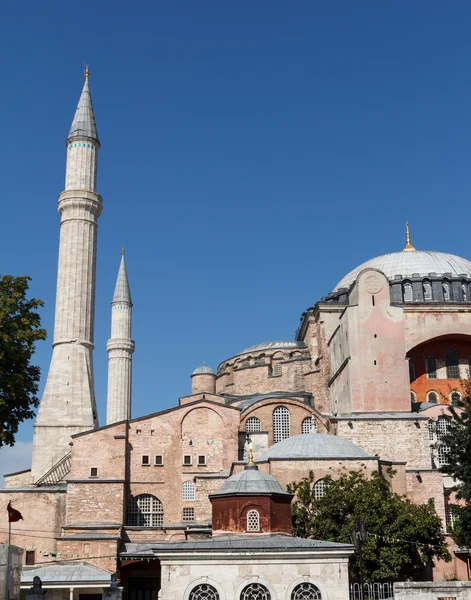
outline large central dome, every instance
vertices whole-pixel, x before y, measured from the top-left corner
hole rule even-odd
[[[400,275],[404,278],[417,274],[422,277],[429,275],[430,273],[443,274],[448,273],[455,276],[464,275],[469,279],[471,276],[471,261],[452,254],[430,251],[411,251],[407,252],[401,251],[378,256],[363,263],[348,273],[337,285],[334,289],[334,292],[342,288],[349,288],[361,271],[367,268],[374,268],[383,272],[390,280],[394,279],[396,275]]]

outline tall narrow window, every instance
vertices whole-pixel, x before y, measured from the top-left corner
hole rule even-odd
[[[409,361],[409,370],[410,382],[411,384],[414,380],[415,382],[415,369],[413,363]]]
[[[462,301],[465,302],[467,301],[467,284],[466,282],[462,282],[461,287],[461,293]]]
[[[273,365],[272,374],[273,377],[281,376],[282,374],[282,365],[278,362]]]
[[[249,417],[246,422],[245,429],[245,431],[250,433],[253,432],[260,432],[261,430],[261,424],[260,420],[256,417]]]
[[[449,505],[445,507],[446,532],[447,533],[452,533],[457,517],[456,507],[453,505]]]
[[[434,356],[429,356],[427,359],[427,378],[430,379],[435,379],[437,378],[436,371],[436,360]]]
[[[440,467],[447,463],[449,454],[451,450],[449,446],[443,443],[443,437],[450,432],[450,419],[444,416],[440,416],[437,420],[436,425],[437,451],[436,458],[437,458],[438,466]]]
[[[446,349],[446,373],[448,379],[459,379],[459,370],[458,355],[456,349],[452,348]]]
[[[273,438],[275,443],[281,441],[290,437],[290,415],[289,411],[286,407],[280,406],[274,409],[273,414]]]
[[[447,282],[445,280],[442,284],[443,294],[445,302],[446,301],[450,301],[450,284]]]
[[[404,302],[412,302],[413,300],[413,291],[412,284],[409,282],[405,282],[403,285],[403,298]]]
[[[191,481],[185,481],[182,486],[182,500],[187,501],[194,501],[195,499],[195,484]]]
[[[260,516],[258,511],[256,510],[250,510],[247,514],[247,531],[259,531],[260,529]]]
[[[316,500],[322,498],[325,494],[325,484],[324,479],[320,479],[314,484],[313,489],[314,497]]]
[[[453,391],[450,396],[451,404],[456,407],[461,399],[461,395],[459,392],[455,391]]]
[[[424,301],[431,301],[432,299],[432,289],[431,282],[426,280],[423,283],[423,289]]]

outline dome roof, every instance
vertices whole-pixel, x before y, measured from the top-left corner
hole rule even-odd
[[[396,275],[400,275],[404,278],[417,274],[422,277],[431,273],[442,274],[448,273],[455,276],[464,275],[471,278],[471,262],[464,258],[452,254],[430,251],[400,251],[379,256],[371,259],[363,263],[348,273],[337,285],[334,289],[335,292],[341,288],[349,288],[361,271],[367,268],[374,268],[383,272],[389,280],[394,279]]]
[[[262,456],[257,459],[257,462],[263,461],[274,458],[279,459],[291,458],[306,459],[343,458],[356,458],[360,459],[369,457],[367,452],[352,442],[343,438],[329,434],[312,433],[310,434],[302,434],[288,438],[274,445],[265,452]]]
[[[271,494],[287,494],[277,480],[265,472],[259,471],[257,467],[251,467],[237,473],[227,479],[216,494],[233,495]]]
[[[209,374],[213,375],[215,374],[213,370],[209,367],[203,363],[204,364],[193,371],[192,376],[195,375]]]
[[[297,348],[302,349],[306,349],[306,343],[299,341],[275,341],[271,342],[268,342],[252,346],[244,350],[240,354],[252,352],[256,352],[264,350],[289,349],[295,349]]]

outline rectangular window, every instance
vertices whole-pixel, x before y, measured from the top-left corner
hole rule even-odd
[[[202,466],[206,465],[206,456],[204,455],[198,455],[198,465],[200,466]]]
[[[192,464],[192,456],[190,455],[184,455],[183,462],[184,465],[187,466],[191,466]]]
[[[279,363],[275,363],[273,366],[272,376],[274,377],[281,376],[282,374],[282,365]]]
[[[187,508],[183,508],[183,522],[190,522],[195,520],[194,512],[194,508],[190,508],[186,507]]]
[[[35,551],[33,550],[28,550],[27,552],[26,550],[25,564],[28,565],[34,565],[35,563]]]
[[[163,455],[155,455],[155,463],[154,461],[155,466],[163,466]]]
[[[141,464],[144,466],[150,466],[150,455],[142,455],[141,460]]]
[[[141,434],[141,429],[136,429],[136,433],[137,435]]]
[[[94,467],[92,467],[90,473],[90,477],[98,477],[98,468]]]

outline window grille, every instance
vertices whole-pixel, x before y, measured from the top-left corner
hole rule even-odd
[[[317,432],[317,423],[314,417],[313,416],[311,417],[306,417],[302,422],[302,434],[308,434],[312,433]]]
[[[322,598],[320,590],[313,584],[309,582],[304,582],[297,585],[293,590],[291,596],[291,600],[321,600]]]
[[[192,462],[192,456],[190,455],[184,455],[183,462],[184,465],[187,466],[191,466]]]
[[[442,285],[444,299],[445,301],[449,301],[450,299],[450,287],[448,282],[443,282]]]
[[[438,403],[438,396],[436,392],[432,391],[430,391],[427,396],[427,401],[431,403]]]
[[[404,283],[403,286],[403,296],[404,302],[409,302],[413,301],[413,291],[412,284],[410,283]]]
[[[260,529],[260,516],[258,511],[254,510],[250,510],[247,514],[247,531],[259,531]]]
[[[466,302],[467,300],[467,285],[464,281],[461,285],[461,289],[462,301]]]
[[[458,404],[461,399],[461,394],[458,392],[455,391],[451,393],[451,404],[454,406],[458,406]]]
[[[141,462],[141,464],[145,466],[149,466],[150,464],[150,456],[148,455],[142,455]]]
[[[450,431],[450,419],[442,416],[437,419],[437,436],[440,440],[444,435],[447,435]]]
[[[280,363],[276,363],[273,365],[272,376],[274,377],[281,376],[282,374],[282,366]]]
[[[252,583],[245,587],[242,591],[240,596],[240,600],[271,600],[271,595],[268,589],[263,585],[259,583]]]
[[[183,522],[191,522],[195,520],[194,509],[193,507],[185,507],[187,508],[183,508],[182,518]]]
[[[206,456],[204,455],[198,455],[198,465],[200,466],[202,466],[206,465]]]
[[[448,379],[459,379],[460,375],[459,374],[459,367],[457,351],[453,347],[446,350],[446,373]]]
[[[451,533],[456,522],[457,518],[457,512],[455,507],[450,505],[445,507],[446,534],[447,533]]]
[[[143,494],[130,499],[127,509],[127,517],[126,522],[128,526],[149,527],[158,527],[163,525],[163,517],[164,513],[162,503],[155,497],[149,494]]]
[[[429,434],[429,438],[431,441],[435,440],[436,436],[436,425],[435,421],[429,421],[428,426]]]
[[[437,378],[436,369],[436,360],[434,356],[429,356],[427,359],[427,378],[430,379],[435,379]]]
[[[290,415],[289,411],[286,407],[280,406],[274,409],[273,414],[273,438],[275,443],[281,441],[290,437]]]
[[[432,287],[430,282],[428,281],[424,281],[423,284],[423,289],[424,301],[431,301],[432,299]]]
[[[313,487],[314,499],[317,500],[325,496],[325,483],[323,479],[320,479],[315,483]]]
[[[218,591],[210,584],[200,584],[195,587],[190,593],[189,600],[219,600],[220,598]]]
[[[439,444],[437,452],[438,464],[440,467],[448,463],[448,457],[450,453],[450,447],[444,444]]]
[[[90,476],[93,477],[98,477],[98,468],[94,467],[91,468]]]
[[[195,499],[195,486],[194,482],[190,481],[185,481],[182,486],[182,500],[187,501],[194,501]]]
[[[155,455],[155,463],[154,461],[155,466],[163,466],[163,455]]]
[[[249,417],[246,422],[245,429],[246,432],[260,432],[261,430],[261,424],[260,420],[256,417]]]
[[[410,383],[412,383],[415,379],[415,368],[413,364],[409,360],[409,369]]]

